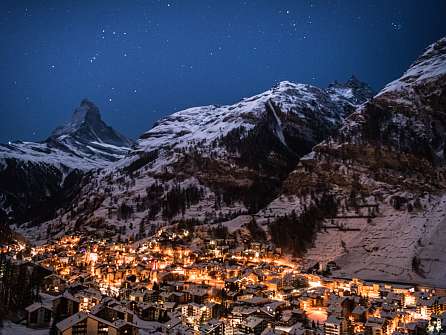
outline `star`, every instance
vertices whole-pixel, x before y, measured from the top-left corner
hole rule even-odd
[[[394,22],[391,23],[393,29],[396,31],[400,31],[402,27],[402,24]]]
[[[108,102],[112,102],[112,98],[107,99],[110,101]]]

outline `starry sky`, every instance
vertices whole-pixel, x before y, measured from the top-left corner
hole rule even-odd
[[[0,5],[0,142],[12,140],[41,140],[46,138],[55,127],[68,121],[74,109],[85,96],[97,104],[105,121],[129,137],[136,138],[161,117],[191,106],[233,103],[244,97],[264,91],[282,79],[325,87],[334,80],[344,81],[354,74],[377,90],[401,74],[426,46],[446,34],[446,0],[376,0],[320,0],[243,0],[157,0],[153,1],[109,0],[105,1],[31,0],[1,0]]]

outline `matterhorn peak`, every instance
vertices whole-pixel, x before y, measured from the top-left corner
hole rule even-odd
[[[353,86],[364,85],[364,83],[359,80],[353,73],[346,83],[346,85]]]
[[[118,133],[110,127],[103,121],[98,107],[91,101],[85,98],[81,102],[79,106],[75,108],[70,121],[66,124],[55,129],[50,138],[54,140],[58,138],[65,141],[67,137],[71,137],[77,141],[85,144],[85,145],[91,142],[102,143],[106,143],[122,147],[128,147],[132,145],[132,141],[128,139],[124,136]]]
[[[83,99],[80,104],[80,106],[76,108],[72,116],[71,124],[77,126],[84,122],[92,124],[95,124],[102,121],[99,109],[93,102],[87,99]]]

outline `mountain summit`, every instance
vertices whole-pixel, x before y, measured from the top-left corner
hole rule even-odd
[[[114,145],[120,147],[128,147],[132,145],[132,141],[117,132],[112,128],[106,125],[102,119],[98,108],[94,103],[87,99],[81,101],[80,106],[76,108],[72,116],[71,122],[54,130],[50,138],[52,140],[62,140],[69,136],[78,141],[84,144],[89,143],[102,143]]]
[[[361,81],[353,74],[345,83],[340,83],[336,81],[330,84],[327,90],[330,92],[341,94],[348,99],[350,103],[359,104],[371,98],[375,93],[374,91],[368,84]]]
[[[84,177],[89,171],[105,167],[122,158],[129,152],[132,141],[117,132],[102,121],[99,110],[91,101],[84,99],[74,112],[71,121],[64,126],[56,128],[47,140],[40,142],[26,142],[18,141],[6,144],[0,144],[0,215],[7,216],[12,223],[18,222],[22,223],[31,220],[38,222],[52,216],[56,208],[68,202],[75,193]]]
[[[38,162],[53,165],[57,164],[69,168],[82,170],[86,171],[91,169],[103,167],[124,157],[127,153],[133,143],[132,141],[109,126],[102,120],[98,107],[92,102],[85,98],[74,111],[72,115],[71,121],[64,125],[56,128],[48,138],[41,142],[33,142],[17,141],[6,144],[0,144],[0,159],[14,159],[36,163]]]

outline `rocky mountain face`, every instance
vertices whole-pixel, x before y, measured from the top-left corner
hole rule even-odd
[[[100,115],[99,110],[91,101],[84,99],[79,106],[74,111],[71,122],[61,127],[56,128],[51,135],[45,142],[48,146],[53,147],[74,155],[88,158],[92,157],[95,162],[102,160],[111,162],[119,160],[126,154],[133,143],[132,141],[105,124]]]
[[[257,214],[264,219],[268,216],[283,216],[280,220],[294,230],[292,220],[283,219],[284,214],[298,218],[314,207],[326,213],[327,201],[320,201],[330,196],[337,210],[325,216],[325,220],[315,220],[311,230],[317,234],[315,240],[310,239],[308,245],[309,249],[305,256],[307,266],[334,261],[339,268],[334,274],[341,276],[354,276],[370,279],[394,280],[442,284],[446,283],[446,177],[445,173],[446,103],[446,37],[430,46],[400,78],[390,83],[372,99],[346,118],[345,122],[338,132],[316,146],[311,153],[302,158],[297,167],[284,182],[284,193]],[[271,234],[276,243],[289,248],[293,247],[289,240],[299,236],[291,234],[287,240]]]
[[[2,222],[7,221],[12,224],[18,224],[29,221],[31,225],[36,225],[53,217],[56,209],[69,203],[81,186],[86,176],[93,170],[102,168],[124,157],[130,149],[132,141],[121,135],[105,124],[102,120],[97,107],[91,102],[84,99],[74,112],[71,122],[64,126],[56,129],[49,138],[42,142],[24,142],[20,141],[0,145],[0,217]]]
[[[283,181],[296,165],[299,158],[311,151],[312,147],[335,132],[345,118],[372,95],[368,86],[353,78],[345,84],[335,83],[325,90],[309,85],[281,82],[271,89],[258,95],[244,99],[232,105],[195,107],[175,113],[157,122],[152,129],[143,134],[127,157],[100,171],[94,173],[88,184],[83,187],[73,202],[58,212],[58,217],[46,223],[48,235],[62,234],[75,230],[87,230],[96,231],[106,236],[142,238],[155,227],[176,222],[221,222],[245,213],[254,213],[265,206],[279,194]],[[36,230],[21,227],[28,236],[37,236]]]

